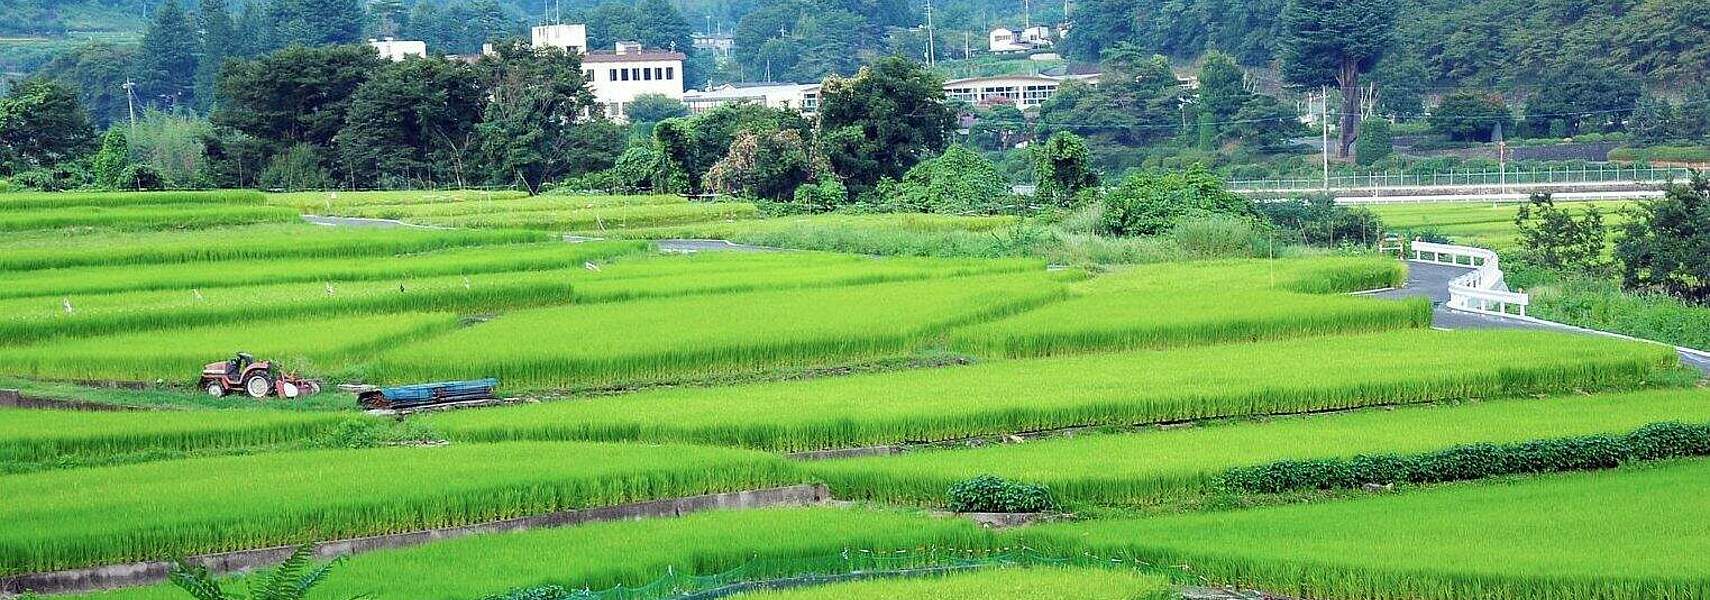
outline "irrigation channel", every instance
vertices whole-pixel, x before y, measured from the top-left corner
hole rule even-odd
[[[1423,296],[1430,298],[1433,304],[1433,326],[1444,329],[1506,328],[1566,331],[1589,334],[1618,335],[1607,332],[1591,330],[1534,318],[1506,317],[1462,311],[1448,307],[1450,281],[1472,271],[1471,267],[1408,260],[1408,280],[1403,287],[1371,293],[1375,297],[1396,299]],[[1710,376],[1710,353],[1676,347],[1682,363]]]

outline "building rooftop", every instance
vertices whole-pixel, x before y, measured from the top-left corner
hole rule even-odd
[[[583,63],[638,62],[643,61],[681,61],[686,59],[686,55],[679,52],[660,50],[642,50],[620,54],[612,51],[589,52],[581,58]]]
[[[751,98],[773,94],[789,93],[819,88],[819,84],[770,84],[748,85],[731,85],[727,84],[710,90],[685,90],[685,99],[715,100]]]

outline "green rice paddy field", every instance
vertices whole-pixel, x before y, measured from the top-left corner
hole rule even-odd
[[[1519,203],[1443,202],[1372,204],[1369,209],[1381,218],[1386,228],[1416,233],[1434,233],[1446,236],[1460,243],[1502,250],[1512,248],[1519,241],[1514,222]],[[1623,209],[1632,203],[1625,201],[1598,201],[1594,202],[1564,202],[1556,205],[1568,209],[1576,215],[1591,207],[1599,209],[1607,226],[1617,227],[1627,219]]]
[[[740,598],[1167,598],[1181,585],[1243,585],[1294,597],[1345,600],[1710,598],[1704,546],[1710,461],[1622,459],[1582,472],[1261,496],[1219,487],[1229,470],[1266,464],[1585,438],[1592,446],[1654,423],[1710,424],[1710,394],[1664,345],[1543,331],[1431,329],[1431,304],[1349,295],[1406,281],[1403,265],[1363,254],[1163,263],[1121,268],[1049,269],[1039,260],[911,257],[800,251],[661,253],[647,240],[691,237],[763,242],[807,228],[886,240],[886,231],[998,236],[1016,222],[1008,217],[858,215],[764,218],[748,203],[692,203],[676,196],[527,196],[503,192],[177,193],[0,194],[0,383],[43,398],[151,405],[155,410],[112,412],[0,408],[0,581],[30,573],[421,530],[640,501],[815,482],[852,505],[752,508],[477,535],[357,554],[335,567],[309,598],[473,600],[549,584],[604,600],[670,598],[727,584],[864,572],[868,579],[741,594]],[[513,404],[395,417],[362,414],[332,383],[398,384],[496,376]],[[953,484],[984,474],[1041,486],[1071,517],[1001,531],[936,512]],[[191,399],[198,369],[244,350],[325,382],[329,390],[306,400]],[[1475,233],[1512,219],[1469,204],[1456,213],[1398,212],[1395,221]],[[139,581],[116,591],[68,590],[88,599],[163,600],[189,596],[166,583]],[[1677,427],[1646,457],[1710,455],[1710,442]],[[296,221],[297,213],[406,221],[426,227],[327,227]],[[895,445],[902,453],[814,461],[783,454]],[[900,577],[905,571],[958,565],[979,567],[926,577]],[[257,576],[233,574],[224,583],[237,591]]]

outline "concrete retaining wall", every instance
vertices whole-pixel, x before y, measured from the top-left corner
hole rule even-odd
[[[314,553],[319,559],[377,550],[412,546],[439,540],[484,533],[509,532],[590,522],[678,516],[711,509],[737,509],[776,506],[797,506],[818,503],[829,499],[829,491],[823,484],[805,484],[793,486],[714,494],[566,511],[463,526],[315,543]],[[31,591],[38,593],[65,593],[150,584],[165,581],[173,564],[167,561],[143,561],[61,571],[26,574],[0,579],[0,594],[14,594]],[[295,547],[281,546],[187,557],[187,562],[205,567],[215,573],[243,572],[275,565],[289,556]]]

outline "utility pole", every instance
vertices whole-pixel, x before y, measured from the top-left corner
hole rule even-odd
[[[129,117],[129,126],[130,134],[134,135],[134,130],[136,118],[135,113],[134,99],[135,95],[134,92],[135,84],[128,76],[122,87],[126,90],[128,111]]]
[[[927,66],[930,68],[935,66],[935,32],[933,22],[933,12],[931,0],[927,0],[925,7],[927,42]]]
[[[1330,191],[1330,177],[1329,148],[1328,144],[1329,136],[1328,103],[1327,86],[1321,86],[1321,117],[1320,122],[1322,133],[1322,158],[1323,174],[1322,187],[1325,192]]]
[[[964,60],[967,60],[970,56],[970,33],[965,31],[964,34]]]
[[[1030,27],[1030,0],[1024,0],[1024,30]]]

